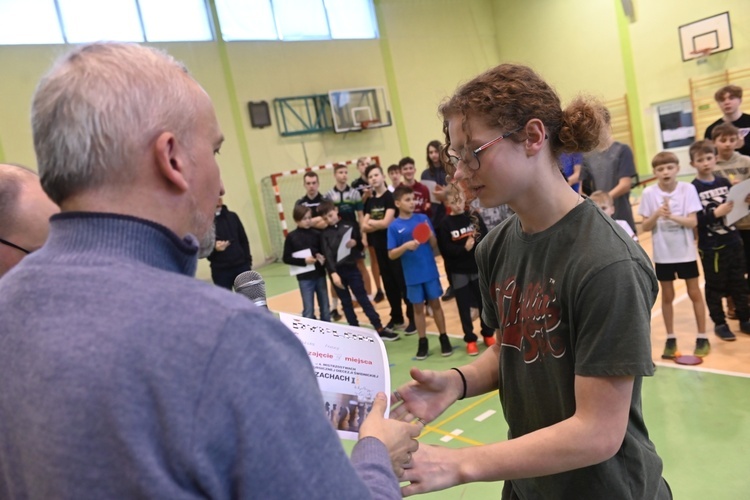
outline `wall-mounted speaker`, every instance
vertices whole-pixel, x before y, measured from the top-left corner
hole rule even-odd
[[[271,125],[271,119],[267,101],[252,102],[252,101],[248,103],[248,108],[250,116],[251,126],[254,128],[263,128]]]

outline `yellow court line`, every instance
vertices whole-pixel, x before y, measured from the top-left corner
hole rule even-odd
[[[428,425],[424,428],[420,438],[431,432],[452,436],[454,439],[478,446],[486,443],[480,442],[454,435],[439,428],[472,409],[492,398],[496,397],[498,392],[497,390],[487,394],[473,403],[455,413],[451,416],[434,425]]]

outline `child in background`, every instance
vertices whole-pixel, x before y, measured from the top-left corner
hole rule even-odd
[[[733,185],[750,178],[750,158],[734,150],[742,140],[740,136],[740,130],[731,123],[723,123],[712,128],[711,135],[717,149],[717,168],[714,175],[728,178]],[[735,225],[742,239],[746,266],[745,271],[748,283],[750,287],[750,214],[737,221]],[[730,309],[727,314],[728,317],[733,318],[733,304],[728,304]]]
[[[406,335],[416,333],[416,327],[414,323],[414,309],[412,304],[406,297],[406,287],[400,260],[391,260],[388,255],[387,240],[387,229],[396,217],[396,207],[392,194],[387,188],[384,181],[382,169],[377,165],[371,165],[365,172],[372,188],[372,195],[365,204],[364,217],[361,231],[367,233],[370,247],[374,249],[379,266],[386,294],[391,310],[391,317],[388,327],[398,330],[404,327],[404,317],[401,304],[402,298],[406,305],[406,313],[409,323],[405,330]]]
[[[409,157],[404,157],[399,162],[399,166],[403,180],[403,185],[410,187],[413,191],[413,195],[415,204],[415,213],[426,214],[429,218],[432,215],[430,199],[430,191],[425,185],[417,181],[415,177],[416,173],[415,160]]]
[[[325,200],[318,206],[318,211],[329,226],[322,232],[322,248],[325,259],[325,265],[338,292],[342,307],[348,323],[353,326],[359,326],[359,322],[353,307],[350,291],[359,303],[372,325],[384,341],[392,341],[399,340],[400,336],[388,328],[383,327],[379,316],[369,299],[365,290],[361,274],[357,268],[356,261],[356,256],[362,249],[360,231],[356,222],[346,222],[340,220],[337,209],[331,200]],[[346,233],[351,230],[351,238],[344,245],[350,249],[349,255],[338,261],[338,250]]]
[[[450,261],[449,267],[452,271],[452,282],[468,355],[474,356],[479,353],[477,342],[478,338],[474,332],[471,310],[472,305],[477,304],[481,319],[482,305],[477,264],[475,258],[475,248],[478,239],[487,234],[487,228],[478,213],[465,211],[465,198],[461,190],[454,185],[449,185],[446,189],[448,207],[451,213],[443,219],[438,229],[437,239],[441,254],[446,262]],[[482,336],[487,347],[492,346],[495,342],[493,329],[488,326],[480,319]]]
[[[613,199],[608,192],[602,191],[594,191],[589,197],[604,213],[613,218],[614,218],[615,208]],[[614,219],[615,221],[633,240],[637,242],[638,238],[630,226],[627,221]]]
[[[325,260],[321,252],[321,231],[311,228],[311,209],[303,205],[296,205],[293,212],[293,217],[298,227],[288,234],[284,243],[283,262],[289,265],[303,267],[315,263],[315,270],[296,275],[303,303],[303,317],[315,319],[314,310],[314,301],[317,294],[321,321],[330,321],[329,303],[326,287],[326,276],[323,264]],[[293,253],[306,249],[310,249],[311,255],[304,258],[292,257]]]
[[[388,167],[387,172],[389,178],[391,181],[391,185],[387,187],[389,191],[393,192],[397,186],[401,184],[402,180],[401,175],[401,171],[399,165],[393,164]]]
[[[440,301],[443,291],[441,286],[432,248],[436,246],[436,239],[428,217],[424,214],[415,213],[414,191],[410,187],[402,184],[393,192],[394,200],[400,214],[388,227],[387,241],[388,245],[388,257],[393,260],[401,258],[406,288],[407,297],[414,307],[414,316],[419,337],[418,350],[415,359],[422,360],[428,356],[429,350],[426,328],[425,302],[427,301],[433,310],[433,317],[438,328],[442,356],[450,356],[454,351],[446,332],[445,320]],[[413,231],[420,223],[426,223],[432,233],[428,242],[421,243],[414,238]]]
[[[368,166],[375,163],[368,157],[360,157],[357,161],[357,166],[360,176],[351,183],[351,187],[361,193],[361,200],[364,205],[371,194],[371,189],[365,173]],[[374,248],[369,243],[367,239],[367,234],[363,230],[362,235],[362,241],[368,252],[370,257],[370,269],[372,273],[372,277],[377,290],[374,300],[377,303],[384,300],[383,289],[381,286],[382,281],[378,262]],[[360,225],[363,220],[364,219],[360,219]]]
[[[675,296],[674,283],[675,277],[685,280],[688,295],[692,303],[698,330],[694,356],[705,357],[710,351],[710,345],[706,333],[705,306],[699,284],[699,272],[697,261],[693,228],[697,226],[697,214],[703,208],[695,187],[689,183],[677,181],[679,169],[679,159],[671,152],[660,152],[652,160],[653,173],[658,180],[657,184],[646,187],[643,192],[639,207],[639,213],[643,218],[642,227],[644,231],[652,231],[653,253],[656,274],[661,288],[662,314],[668,338],[661,358],[672,359],[679,355],[674,327],[673,303]]]
[[[734,341],[736,337],[727,324],[721,298],[727,294],[733,298],[741,332],[750,334],[750,309],[748,305],[748,287],[744,277],[745,265],[741,239],[734,226],[725,226],[723,218],[732,210],[733,202],[726,199],[732,183],[728,179],[713,175],[716,168],[716,152],[712,141],[704,140],[693,143],[689,150],[692,165],[697,171],[696,177],[692,182],[698,193],[703,209],[697,214],[698,222],[698,243],[705,279],[705,294],[710,316],[715,325],[714,332],[721,340]]]

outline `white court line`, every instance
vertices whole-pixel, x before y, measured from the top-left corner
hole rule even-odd
[[[750,374],[745,374],[745,373],[722,370],[710,368],[705,368],[697,366],[684,366],[673,362],[655,361],[655,365],[662,367],[679,369],[691,371],[697,371],[721,375],[739,377],[750,378]]]
[[[464,431],[461,429],[455,429],[448,434],[450,435],[443,436],[443,437],[439,439],[443,442],[447,442],[451,441],[454,437],[461,435]]]
[[[485,420],[496,413],[496,411],[494,410],[489,410],[474,418],[475,421],[480,422],[484,421]]]

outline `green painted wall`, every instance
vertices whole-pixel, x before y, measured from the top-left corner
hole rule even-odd
[[[636,1],[637,22],[618,25],[618,0],[374,0],[383,36],[380,40],[297,42],[170,43],[158,45],[184,61],[214,100],[220,123],[227,138],[220,159],[229,207],[239,213],[251,237],[256,262],[262,262],[269,249],[263,214],[259,214],[259,180],[272,173],[305,166],[305,149],[309,165],[376,154],[388,165],[405,155],[413,156],[422,167],[428,141],[441,138],[441,125],[435,108],[461,82],[502,61],[518,62],[532,65],[555,86],[565,101],[582,91],[606,99],[622,96],[628,90],[637,94],[639,106],[632,110],[643,124],[644,159],[656,154],[650,105],[688,94],[688,78],[730,68],[750,66],[750,39],[741,28],[750,24],[747,0],[688,0]],[[246,102],[327,92],[333,88],[385,86],[392,104],[395,127],[342,135],[331,133],[282,138],[275,127],[251,129]],[[38,80],[54,59],[67,49],[63,46],[1,46],[0,57],[4,78],[0,79],[0,153],[5,161],[35,165],[29,122],[30,100]],[[734,28],[734,51],[714,56],[704,66],[681,62],[677,32],[678,25],[729,10]],[[201,263],[199,277],[208,277],[208,267]]]

